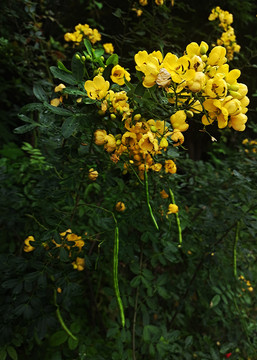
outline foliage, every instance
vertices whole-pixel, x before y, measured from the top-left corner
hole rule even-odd
[[[253,121],[256,112],[251,100],[248,123],[236,126],[232,117],[247,113],[245,94],[246,86],[236,89],[239,69],[245,82],[249,73],[244,72],[240,56],[229,66],[235,70],[231,76],[221,63],[213,64],[205,42],[186,48],[186,14],[194,14],[195,8],[185,2],[175,2],[174,7],[167,1],[162,7],[151,1],[136,22],[136,12],[116,7],[114,15],[130,32],[115,39],[113,54],[107,52],[102,44],[84,39],[65,49],[75,52],[70,61],[57,59],[56,66],[49,66],[50,76],[42,73],[42,81],[36,80],[31,90],[35,98],[21,108],[15,135],[30,136],[18,145],[14,142],[6,143],[0,151],[1,201],[1,225],[2,233],[0,270],[2,274],[0,311],[1,319],[0,359],[26,359],[38,356],[46,360],[71,359],[206,359],[254,359],[256,351],[256,256],[255,237],[257,229],[256,127]],[[157,79],[162,65],[171,71],[164,59],[168,50],[177,54],[184,70]],[[171,12],[180,11],[185,15],[173,18],[169,26],[175,33],[154,30],[150,39],[148,21],[163,22]],[[204,137],[209,147],[204,159],[196,161],[188,150],[191,144]],[[205,80],[198,85],[191,67],[185,68],[181,48],[189,63],[196,54],[204,64],[197,72],[204,74]],[[205,84],[216,76],[207,72],[208,66],[226,70],[226,75],[218,79],[210,91]],[[106,3],[89,1],[86,5],[91,14],[104,12]],[[140,61],[143,40],[148,57],[144,58],[144,67]],[[141,39],[132,30],[132,25],[142,29]],[[235,112],[226,104],[230,101],[239,106]],[[105,18],[105,31],[102,42],[109,43]],[[90,27],[97,28],[97,20],[89,19]],[[124,52],[119,53],[119,42],[124,41]],[[226,87],[226,95],[220,92],[220,84]],[[163,52],[161,61],[159,53],[149,53],[159,49]],[[169,42],[174,35],[174,45],[169,49]],[[157,71],[153,79],[149,66]],[[136,70],[132,61],[136,53]],[[127,2],[121,6],[136,6]]]

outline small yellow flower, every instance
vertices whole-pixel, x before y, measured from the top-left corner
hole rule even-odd
[[[77,257],[75,261],[73,263],[72,261],[73,269],[75,269],[79,271],[83,271],[85,267],[85,262],[84,258]]]
[[[58,107],[62,101],[62,97],[58,98],[55,98],[51,100],[50,104],[53,106]]]
[[[125,211],[126,208],[124,203],[122,202],[118,202],[115,207],[116,211],[121,212]]]
[[[61,83],[60,85],[59,83],[59,85],[55,87],[54,91],[56,92],[60,92],[61,91],[65,88],[67,87],[65,85]]]
[[[165,172],[168,173],[175,174],[177,170],[176,165],[174,162],[175,161],[169,160],[165,160]]]
[[[112,43],[107,43],[103,44],[104,49],[107,54],[113,54],[114,52],[114,47]]]
[[[186,131],[188,129],[189,125],[189,124],[186,123],[186,120],[187,116],[184,110],[180,110],[178,111],[170,117],[170,119],[173,129],[177,129],[182,132]]]
[[[175,204],[169,204],[167,215],[175,213],[177,213],[179,210],[178,206]]]
[[[28,236],[24,241],[24,246],[23,250],[26,252],[30,252],[34,250],[36,248],[32,246],[30,242],[36,241],[35,240],[33,236]]]
[[[111,73],[111,80],[119,85],[124,85],[125,83],[124,77],[127,81],[129,81],[131,80],[130,74],[124,68],[119,65],[117,65],[113,67]]]
[[[106,95],[110,85],[108,81],[105,81],[104,77],[100,76],[102,75],[96,75],[93,80],[90,80],[86,81],[84,87],[87,92],[89,98],[96,100],[94,99],[102,100]]]
[[[107,134],[105,130],[97,129],[99,130],[96,130],[94,134],[95,140],[95,144],[98,145],[103,145],[105,144],[107,140],[106,139]]]
[[[89,170],[88,178],[93,181],[97,181],[96,180],[98,176],[98,171],[97,171],[92,168]]]
[[[58,286],[57,291],[58,293],[62,293],[62,289],[59,287]]]
[[[173,142],[173,146],[178,146],[182,144],[183,144],[184,140],[184,136],[183,135],[179,129],[174,129],[172,134],[171,137],[171,138]]]

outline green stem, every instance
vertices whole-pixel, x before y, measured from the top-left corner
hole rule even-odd
[[[125,318],[123,304],[121,298],[119,289],[118,276],[118,262],[119,242],[119,232],[118,223],[116,218],[113,212],[102,207],[96,205],[90,204],[85,204],[86,206],[98,208],[111,214],[114,220],[115,224],[115,235],[114,242],[113,263],[113,275],[114,287],[116,298],[120,312],[121,321],[123,328],[125,325]]]
[[[76,336],[75,337],[66,325],[62,317],[60,312],[60,308],[57,302],[57,292],[55,288],[54,289],[54,304],[56,307],[56,314],[59,321],[61,325],[64,330],[72,339],[77,340],[78,340]]]
[[[178,230],[179,243],[181,246],[182,242],[182,231],[181,227],[180,220],[178,213],[175,213],[177,226]],[[172,202],[174,205],[175,203],[175,198],[173,193],[171,189],[169,187],[170,198],[171,196]]]
[[[113,272],[114,288],[117,301],[119,307],[121,320],[122,326],[123,328],[125,325],[125,320],[123,304],[121,299],[120,294],[118,280],[118,262],[119,242],[119,229],[117,225],[117,224],[116,220],[115,233],[114,249],[113,260]]]
[[[234,276],[237,280],[237,245],[239,237],[239,226],[240,224],[238,220],[237,224],[235,238],[233,250],[233,262],[234,272]]]
[[[144,177],[145,183],[145,188],[146,194],[147,204],[150,214],[152,220],[157,230],[159,230],[159,227],[153,214],[150,202],[149,195],[148,182],[148,178],[146,169],[146,165],[145,167]]]

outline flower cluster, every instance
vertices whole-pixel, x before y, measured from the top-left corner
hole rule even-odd
[[[220,129],[231,126],[234,130],[241,131],[245,129],[247,106],[249,103],[249,99],[246,95],[248,90],[246,85],[237,81],[241,73],[238,69],[229,70],[229,66],[226,62],[226,49],[221,46],[215,46],[207,57],[208,46],[204,41],[199,45],[193,41],[186,48],[185,54],[181,57],[178,57],[174,54],[168,52],[164,58],[160,51],[155,51],[149,54],[145,51],[140,51],[135,55],[136,69],[144,74],[143,85],[147,88],[151,88],[156,84],[163,88],[167,93],[167,97],[177,110],[170,118],[171,123],[174,129],[182,132],[188,130],[189,124],[185,121],[194,115],[194,113],[203,113],[202,122],[205,126],[212,124],[216,120]]]
[[[143,11],[142,9],[137,8],[137,4],[136,4],[132,7],[132,11],[135,11],[138,17],[142,15]],[[158,6],[163,6],[165,4],[166,0],[155,0],[155,4]],[[148,5],[148,0],[139,0],[139,5],[141,5],[143,7]],[[171,0],[170,2],[171,6],[174,6],[174,0]]]
[[[240,275],[239,280],[240,280],[245,283],[246,287],[247,285],[247,289],[249,292],[253,292],[253,290],[254,290],[250,281],[246,279],[245,278],[243,275]],[[245,288],[242,288],[242,291],[245,291]]]
[[[85,266],[85,261],[83,257],[78,256],[82,251],[82,250],[85,245],[85,243],[81,236],[74,234],[70,228],[64,232],[60,233],[60,241],[59,243],[52,239],[51,244],[45,243],[42,244],[43,246],[48,252],[51,257],[55,256],[54,255],[52,250],[57,249],[63,248],[68,251],[69,257],[73,257],[75,253],[75,259],[72,263],[73,268],[79,271],[84,270]],[[31,244],[31,242],[34,242],[35,240],[33,236],[30,236],[25,239],[24,244],[23,250],[26,252],[30,252],[36,249]]]
[[[227,11],[222,10],[218,5],[216,8],[212,9],[212,11],[208,19],[211,21],[215,20],[218,18],[220,22],[219,26],[224,30],[221,36],[217,41],[217,45],[220,45],[225,47],[227,51],[227,57],[229,61],[233,59],[234,55],[234,52],[239,52],[240,50],[240,45],[237,44],[234,29],[231,25],[233,22],[233,15]]]
[[[242,141],[242,144],[247,147],[245,150],[246,153],[252,152],[253,153],[257,153],[257,141],[255,140],[248,140],[247,138]]]
[[[76,44],[82,42],[84,38],[88,38],[92,44],[94,44],[99,41],[101,41],[101,35],[97,29],[91,29],[88,24],[83,24],[85,25],[79,24],[75,26],[75,31],[72,33],[66,33],[64,36],[65,41],[70,42],[70,41],[76,43]]]
[[[169,51],[165,56],[159,51],[150,52],[140,51],[135,55],[136,71],[141,74],[143,87],[160,94],[166,99],[166,110],[169,115],[165,119],[148,117],[146,113],[142,113],[142,109],[138,109],[131,96],[129,83],[131,79],[130,73],[117,63],[113,65],[108,80],[98,73],[92,80],[87,80],[84,85],[88,97],[95,101],[103,116],[109,115],[116,128],[109,132],[107,127],[95,130],[95,144],[103,147],[111,156],[111,160],[116,163],[122,158],[124,163],[124,172],[130,171],[132,167],[137,169],[140,179],[144,179],[144,172],[151,170],[157,172],[163,170],[167,174],[176,174],[176,163],[170,159],[164,159],[169,146],[181,146],[185,140],[183,134],[189,127],[194,114],[200,114],[204,128],[216,122],[219,128],[231,127],[235,130],[242,132],[245,128],[247,107],[249,100],[246,95],[248,90],[246,85],[237,81],[241,73],[238,69],[230,70],[227,61],[225,48],[221,46],[215,46],[208,55],[209,45],[203,41],[199,44],[192,42],[187,46],[183,56],[179,57]],[[158,155],[162,160],[158,162]]]

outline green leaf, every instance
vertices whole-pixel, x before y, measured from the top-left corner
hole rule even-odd
[[[78,88],[66,88],[62,91],[65,93],[72,95],[85,96],[86,94],[86,93],[82,91],[77,89]]]
[[[55,347],[60,345],[64,343],[68,339],[68,335],[64,330],[60,330],[55,333],[50,337],[49,342],[50,346]]]
[[[77,347],[79,343],[79,340],[78,339],[74,339],[71,337],[69,337],[68,342],[68,346],[70,350],[75,350]]]
[[[187,336],[185,340],[185,348],[187,348],[193,344],[193,336],[191,335],[189,336]]]
[[[70,328],[72,333],[74,334],[78,334],[80,332],[81,326],[79,323],[75,322],[71,324]]]
[[[0,360],[5,360],[7,356],[7,353],[5,349],[1,349],[0,352]]]
[[[57,61],[59,62],[57,64],[59,69],[65,71],[67,73],[72,74],[72,71],[68,70],[65,66],[61,61]]]
[[[212,308],[218,305],[220,301],[221,298],[220,295],[216,294],[212,299],[210,303],[210,307]]]
[[[43,106],[41,103],[30,103],[28,104],[27,104],[21,108],[21,112],[25,112],[37,110],[42,110]]]
[[[48,109],[55,114],[60,115],[67,116],[71,116],[73,113],[69,110],[58,107],[53,106],[45,102],[44,101],[44,106]]]
[[[14,347],[10,346],[8,346],[7,349],[8,355],[12,358],[10,359],[17,360],[18,358],[18,356],[16,351]]]
[[[40,125],[37,123],[31,123],[33,124],[23,125],[14,129],[14,133],[19,134],[23,134],[32,130],[38,126]]]
[[[135,94],[142,97],[144,94],[146,89],[143,85],[142,83],[138,83],[138,84],[135,89]]]
[[[114,66],[118,64],[119,60],[119,58],[117,54],[113,54],[106,60],[106,64],[107,66],[111,64],[114,65]]]
[[[33,92],[36,98],[41,101],[48,101],[48,97],[44,90],[40,84],[34,84],[33,88]]]
[[[91,43],[88,39],[84,39],[84,44],[88,53],[88,54],[92,56],[92,47]]]
[[[84,64],[82,64],[81,60],[76,57],[78,54],[80,57],[80,54],[76,53],[72,58],[71,64],[72,74],[77,81],[79,82],[83,79],[84,71]]]
[[[131,281],[130,283],[131,287],[135,288],[139,286],[141,282],[141,275],[137,275],[139,276],[134,277]]]
[[[94,53],[96,58],[97,58],[101,57],[104,53],[104,49],[103,48],[99,48],[94,50],[96,51]]]
[[[53,66],[49,68],[54,77],[70,85],[76,85],[77,83],[77,82],[72,75],[73,74],[68,74],[54,66]]]
[[[61,128],[61,132],[64,138],[67,138],[71,136],[77,130],[78,124],[77,120],[75,116],[67,118],[66,118],[63,123]]]

